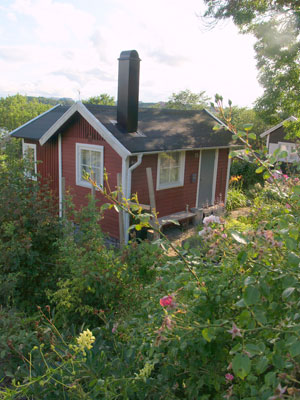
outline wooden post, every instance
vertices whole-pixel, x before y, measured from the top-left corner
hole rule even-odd
[[[124,237],[124,223],[123,216],[124,214],[122,210],[119,210],[119,231],[120,245],[123,246],[125,242]],[[121,183],[121,173],[117,173],[117,180],[118,196],[118,200],[119,204],[122,200]]]
[[[155,219],[154,215],[156,212],[156,205],[154,188],[153,181],[152,173],[152,169],[150,167],[146,169],[147,179],[149,195],[150,202],[151,212],[153,216],[151,220],[150,219],[150,224],[154,227],[159,228],[159,226],[156,220]],[[158,233],[154,231],[153,237],[154,235],[154,240],[158,239],[159,237]]]

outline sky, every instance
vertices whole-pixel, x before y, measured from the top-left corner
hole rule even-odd
[[[187,89],[197,93],[203,91],[212,98],[217,92],[227,99],[231,99],[236,105],[251,107],[256,98],[262,94],[262,90],[257,81],[257,73],[253,47],[254,39],[251,35],[242,35],[230,21],[224,22],[209,30],[205,25],[201,16],[205,8],[201,0],[23,0],[0,0],[0,93],[1,97],[18,93],[31,96],[66,97],[81,100],[104,93],[117,97],[118,58],[122,50],[137,50],[141,59],[140,74],[140,100],[144,102],[166,101],[172,93]]]

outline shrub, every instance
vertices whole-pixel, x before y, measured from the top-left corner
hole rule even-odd
[[[45,288],[55,287],[58,272],[56,266],[56,249],[55,245],[59,231],[59,224],[55,200],[47,187],[43,187],[36,181],[29,179],[25,176],[25,170],[29,168],[28,162],[17,157],[19,146],[18,142],[9,142],[0,156],[0,282],[1,288],[0,303],[17,307],[24,310],[35,310],[37,305],[46,304]]]
[[[237,189],[233,188],[229,190],[228,190],[227,194],[226,207],[226,211],[230,211],[234,210],[238,208],[245,207],[247,204],[247,198],[245,194],[243,193],[241,189]]]
[[[257,168],[257,164],[256,163],[252,163],[247,161],[238,159],[234,159],[232,162],[230,171],[230,175],[233,176],[242,176],[241,185],[242,190],[247,190],[254,186],[256,183],[260,183],[262,185],[264,184],[264,180],[262,174],[258,174],[255,172]]]

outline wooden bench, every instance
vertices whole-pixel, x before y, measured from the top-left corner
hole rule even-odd
[[[190,219],[195,217],[196,215],[197,214],[189,211],[182,211],[158,218],[158,222],[160,226],[161,227],[172,223],[171,220],[179,222],[186,221],[187,221]]]

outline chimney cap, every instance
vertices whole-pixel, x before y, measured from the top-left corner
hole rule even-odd
[[[138,52],[135,50],[126,50],[128,51],[123,51],[121,52],[119,60],[127,60],[131,59],[136,60],[140,60]]]

